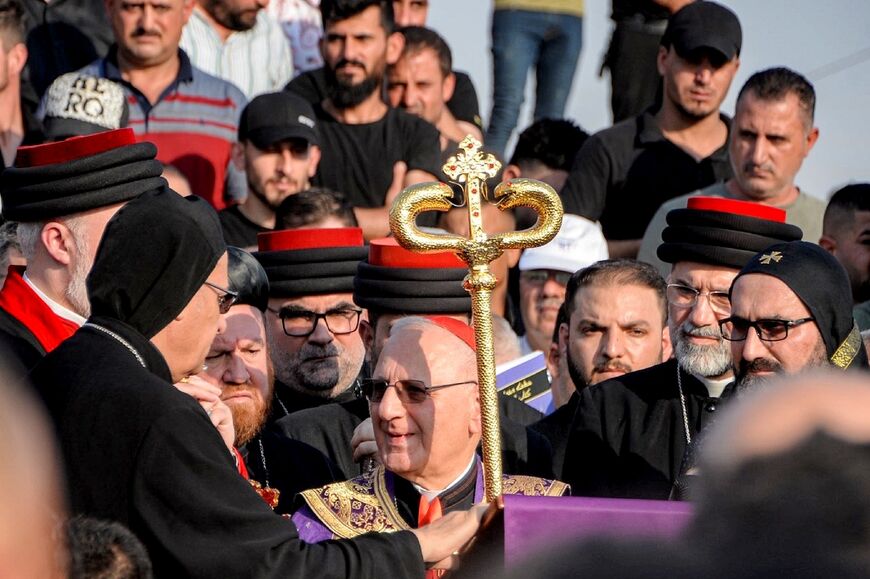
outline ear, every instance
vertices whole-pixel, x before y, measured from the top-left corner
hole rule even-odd
[[[656,63],[657,69],[660,76],[664,77],[667,69],[666,63],[670,50],[670,49],[660,45],[657,56]]]
[[[520,258],[521,254],[521,250],[517,249],[509,249],[504,252],[507,257],[508,265],[509,268],[512,268],[516,266]]]
[[[521,169],[516,165],[512,164],[508,164],[504,169],[502,175],[502,182],[508,181],[508,180],[521,177],[522,173]]]
[[[321,157],[321,150],[319,146],[313,144],[309,146],[308,155],[308,177],[313,178],[317,171],[318,167]]]
[[[72,233],[67,226],[62,223],[54,221],[50,221],[45,224],[40,234],[40,240],[50,257],[55,261],[62,265],[67,266],[71,264],[73,259],[74,245]]]
[[[835,239],[829,235],[823,234],[820,238],[818,244],[824,249],[830,253],[836,256],[837,243]]]
[[[479,394],[479,389],[476,387],[472,387],[473,393],[473,400],[471,406],[471,419],[469,427],[469,434],[478,434],[482,432],[482,425],[481,410]]]
[[[452,71],[445,78],[442,87],[442,99],[444,103],[447,103],[452,97],[454,93],[456,79]]]
[[[24,43],[18,43],[12,47],[8,54],[7,58],[9,73],[14,76],[19,76],[27,61],[28,55],[28,51]]]
[[[546,359],[546,365],[552,379],[554,380],[558,377],[559,371],[560,349],[559,341],[555,342],[551,342],[548,349]]]
[[[400,57],[404,48],[405,40],[404,36],[399,32],[394,32],[387,37],[386,64],[391,65],[396,63]]]
[[[669,327],[665,324],[662,331],[662,363],[668,360],[672,357],[673,353],[672,345],[670,335]]]
[[[245,172],[245,152],[246,144],[243,142],[233,142],[231,150],[231,156],[232,162],[236,169],[241,172]]]
[[[819,130],[817,127],[813,127],[810,131],[807,137],[806,142],[806,149],[803,155],[806,157],[812,149],[817,141],[819,136]]]
[[[196,4],[196,0],[183,0],[182,10],[183,22],[185,24],[187,23],[191,15]]]
[[[359,333],[365,348],[367,361],[371,362],[371,354],[375,336],[375,330],[367,319],[360,319]]]

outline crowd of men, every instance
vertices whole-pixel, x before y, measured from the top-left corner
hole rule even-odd
[[[570,120],[540,115],[504,156],[510,102],[484,129],[472,79],[454,68],[450,47],[426,22],[427,0],[321,0],[318,10],[302,0],[161,0],[51,1],[38,19],[31,0],[0,0],[0,149],[2,153],[0,335],[4,400],[0,417],[0,570],[15,557],[22,577],[435,577],[461,563],[458,552],[476,534],[485,510],[477,352],[465,262],[452,253],[413,253],[390,236],[389,208],[403,190],[418,183],[449,180],[441,168],[468,134],[504,157],[498,180],[538,179],[558,192],[566,214],[554,239],[542,247],[504,251],[491,263],[495,362],[504,368],[542,352],[553,401],[544,413],[503,391],[498,394],[504,494],[699,501],[689,532],[706,536],[690,544],[710,557],[658,559],[638,545],[613,545],[575,554],[590,566],[628,554],[658,570],[700,574],[803,568],[818,533],[795,530],[800,501],[839,538],[842,524],[870,525],[870,500],[853,498],[853,519],[828,512],[823,484],[861,485],[864,476],[821,458],[829,450],[860,462],[868,431],[857,419],[870,391],[863,331],[870,328],[870,183],[851,183],[823,201],[798,187],[797,173],[819,137],[814,86],[799,72],[780,67],[753,72],[738,92],[733,116],[720,110],[740,63],[743,35],[737,14],[713,1],[671,2],[656,44],[654,101],[610,127],[590,136]],[[423,213],[417,223],[428,232],[469,235],[463,183],[455,183],[450,211]],[[530,209],[506,210],[484,191],[482,222],[488,235],[532,227],[537,217]],[[523,3],[495,2],[504,29],[541,16]],[[831,546],[838,574],[867,574],[867,559]],[[758,512],[759,496],[738,491],[741,473],[757,481],[776,521]],[[766,476],[766,464],[799,480],[778,490]],[[796,534],[791,547],[761,548],[782,530]],[[559,27],[581,21],[569,0]],[[740,564],[722,559],[727,548],[748,556]],[[541,560],[538,570],[560,576],[559,564]],[[14,534],[9,521],[28,521]]]

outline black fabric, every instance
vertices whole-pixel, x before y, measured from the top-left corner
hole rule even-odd
[[[249,473],[249,477],[262,485],[277,489],[280,493],[276,512],[280,514],[292,514],[295,510],[295,496],[302,491],[322,485],[321,480],[334,480],[338,474],[331,462],[320,452],[305,444],[285,437],[271,425],[267,425],[264,430],[242,448],[239,449]]]
[[[473,506],[477,480],[477,461],[475,464],[463,478],[448,491],[438,496],[443,515],[459,510],[467,510]],[[404,521],[412,528],[417,528],[421,495],[411,482],[397,475],[393,475],[393,496],[397,510]]]
[[[122,207],[108,223],[97,251],[94,264],[86,281],[92,316],[107,317],[125,322],[147,338],[152,337],[171,322],[186,306],[215,268],[216,263],[226,250],[216,213],[205,200],[194,196],[182,197],[168,189],[146,193]],[[147,235],[147,251],[142,251],[146,240]]]
[[[265,270],[269,279],[271,296],[290,297],[319,294],[348,293],[354,292],[353,282],[358,263],[367,257],[368,248],[364,246],[337,247],[259,252],[253,254]]]
[[[656,211],[667,200],[731,178],[733,174],[727,152],[727,140],[709,156],[699,161],[665,137],[657,126],[653,110],[649,110],[637,117],[626,120],[591,136],[578,153],[564,187],[560,193],[566,213],[576,214],[601,223],[605,237],[610,240],[640,239]],[[730,127],[730,120],[721,114],[720,119]]]
[[[667,20],[670,14],[667,8],[659,4],[653,0],[613,0],[611,18],[615,20],[630,18],[634,16],[639,16],[646,21],[652,21],[656,20],[660,21]]]
[[[108,317],[91,320],[114,332],[142,356],[147,367],[143,368],[128,349],[111,336],[86,326],[48,355],[31,374],[32,381],[42,395],[56,427],[64,460],[71,513],[120,522],[132,530],[146,547],[154,567],[154,577],[282,577],[286,578],[424,576],[418,541],[409,533],[373,534],[350,541],[328,542],[314,547],[302,544],[291,521],[275,515],[237,472],[232,457],[200,404],[171,385],[168,367],[157,349],[135,329]]]
[[[463,268],[396,268],[372,265],[366,262],[360,262],[353,282],[354,302],[361,307],[385,313],[424,313],[428,314],[453,313],[466,313],[471,311],[471,297],[463,287],[462,282],[469,270]]]
[[[353,461],[351,439],[355,428],[370,415],[366,399],[356,399],[336,404],[326,404],[292,413],[276,421],[275,428],[284,436],[312,448],[326,456],[340,476],[330,480],[324,480],[316,486],[347,480],[361,474],[360,464]],[[543,436],[530,430],[510,416],[524,416],[529,424],[540,418],[541,414],[529,407],[532,412],[538,414],[536,419],[517,411],[512,401],[527,406],[513,398],[502,395],[498,396],[501,418],[503,471],[515,474],[553,478],[550,446]]]
[[[242,304],[254,306],[264,313],[268,307],[269,291],[269,282],[265,271],[256,259],[248,252],[237,247],[227,246],[228,258],[228,271],[229,289],[238,293],[235,304],[242,305]]]
[[[602,67],[602,73],[605,68],[609,70],[611,91],[610,101],[614,124],[641,114],[648,108],[655,105],[660,94],[662,79],[658,72],[656,62],[668,10],[661,8],[665,13],[661,20],[653,19],[651,27],[643,17],[614,17],[616,22]]]
[[[234,205],[223,210],[218,213],[225,240],[228,245],[234,246],[250,250],[256,250],[258,242],[257,237],[258,233],[272,231],[270,229],[263,227],[251,221],[241,213],[238,206]]]
[[[457,120],[466,121],[482,128],[482,122],[479,111],[479,102],[475,88],[468,74],[453,70],[456,80],[454,94],[447,103],[448,108]],[[313,105],[321,103],[327,96],[326,82],[323,67],[305,72],[297,76],[288,83],[285,89],[300,95]]]
[[[735,279],[747,274],[763,274],[773,276],[787,285],[800,299],[809,310],[823,338],[828,356],[832,355],[851,333],[854,326],[851,287],[848,275],[834,256],[816,244],[802,241],[793,241],[769,246],[748,262]],[[857,355],[850,368],[866,369],[868,364],[867,355],[861,340]]]
[[[591,496],[666,500],[679,474],[687,444],[677,379],[678,363],[673,359],[664,363],[590,386],[580,393],[567,447],[561,480],[571,485],[573,496]],[[710,397],[702,382],[679,369],[685,399],[689,432],[694,439],[707,425],[727,400]]]
[[[21,3],[28,17],[24,20],[27,31],[26,42],[28,53],[26,75],[40,98],[53,80],[65,73],[75,71],[104,56],[115,39],[103,0],[54,0],[47,2],[40,0],[22,0]]]
[[[747,263],[755,253],[774,243],[802,239],[802,230],[796,226],[748,216],[714,211],[705,211],[690,209],[676,209],[669,212],[666,218],[668,225],[662,232],[663,243],[657,249],[658,258],[667,263],[686,261],[706,263],[739,269]]]
[[[393,181],[393,166],[400,161],[406,163],[408,170],[421,170],[435,175],[439,175],[440,143],[437,129],[424,120],[400,110],[389,108],[383,118],[372,123],[360,124],[342,124],[329,114],[319,104],[314,106],[322,143],[321,148],[322,154],[317,173],[312,181],[314,185],[329,188],[342,193],[353,207],[382,207],[385,203],[385,196]]]
[[[579,399],[579,394],[574,392],[566,404],[558,408],[537,422],[529,426],[530,429],[544,436],[552,448],[552,459],[554,473],[563,473],[565,456],[573,419]]]
[[[32,167],[8,167],[0,176],[0,196],[2,200],[2,214],[5,219],[24,222],[36,222],[127,201],[145,192],[166,187],[166,180],[162,177],[163,165],[155,159],[157,149],[151,142],[142,142],[113,149],[105,152],[66,162]]]
[[[34,367],[46,354],[45,349],[29,329],[5,310],[0,307],[0,351],[5,352],[7,363],[14,363],[16,367],[10,369],[10,375],[24,375]]]

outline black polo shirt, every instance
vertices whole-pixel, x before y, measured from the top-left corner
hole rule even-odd
[[[733,175],[727,151],[727,141],[711,155],[699,161],[665,137],[658,127],[652,109],[637,117],[623,121],[590,137],[579,151],[565,185],[560,193],[566,212],[580,215],[601,222],[605,237],[610,240],[641,239],[648,224],[661,204],[670,199],[728,179]],[[730,129],[730,118],[720,114],[722,119]]]

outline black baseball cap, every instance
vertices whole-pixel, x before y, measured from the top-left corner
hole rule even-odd
[[[718,51],[726,60],[731,60],[740,53],[742,42],[742,29],[736,14],[728,8],[714,2],[703,0],[697,0],[682,8],[670,17],[667,28],[661,42],[662,46],[673,46],[679,56],[685,57],[696,50],[704,48]]]
[[[250,140],[258,149],[267,149],[279,142],[291,139],[302,139],[311,144],[319,145],[315,114],[310,104],[302,98],[287,91],[259,95],[249,102],[242,113],[238,130],[239,141]]]

